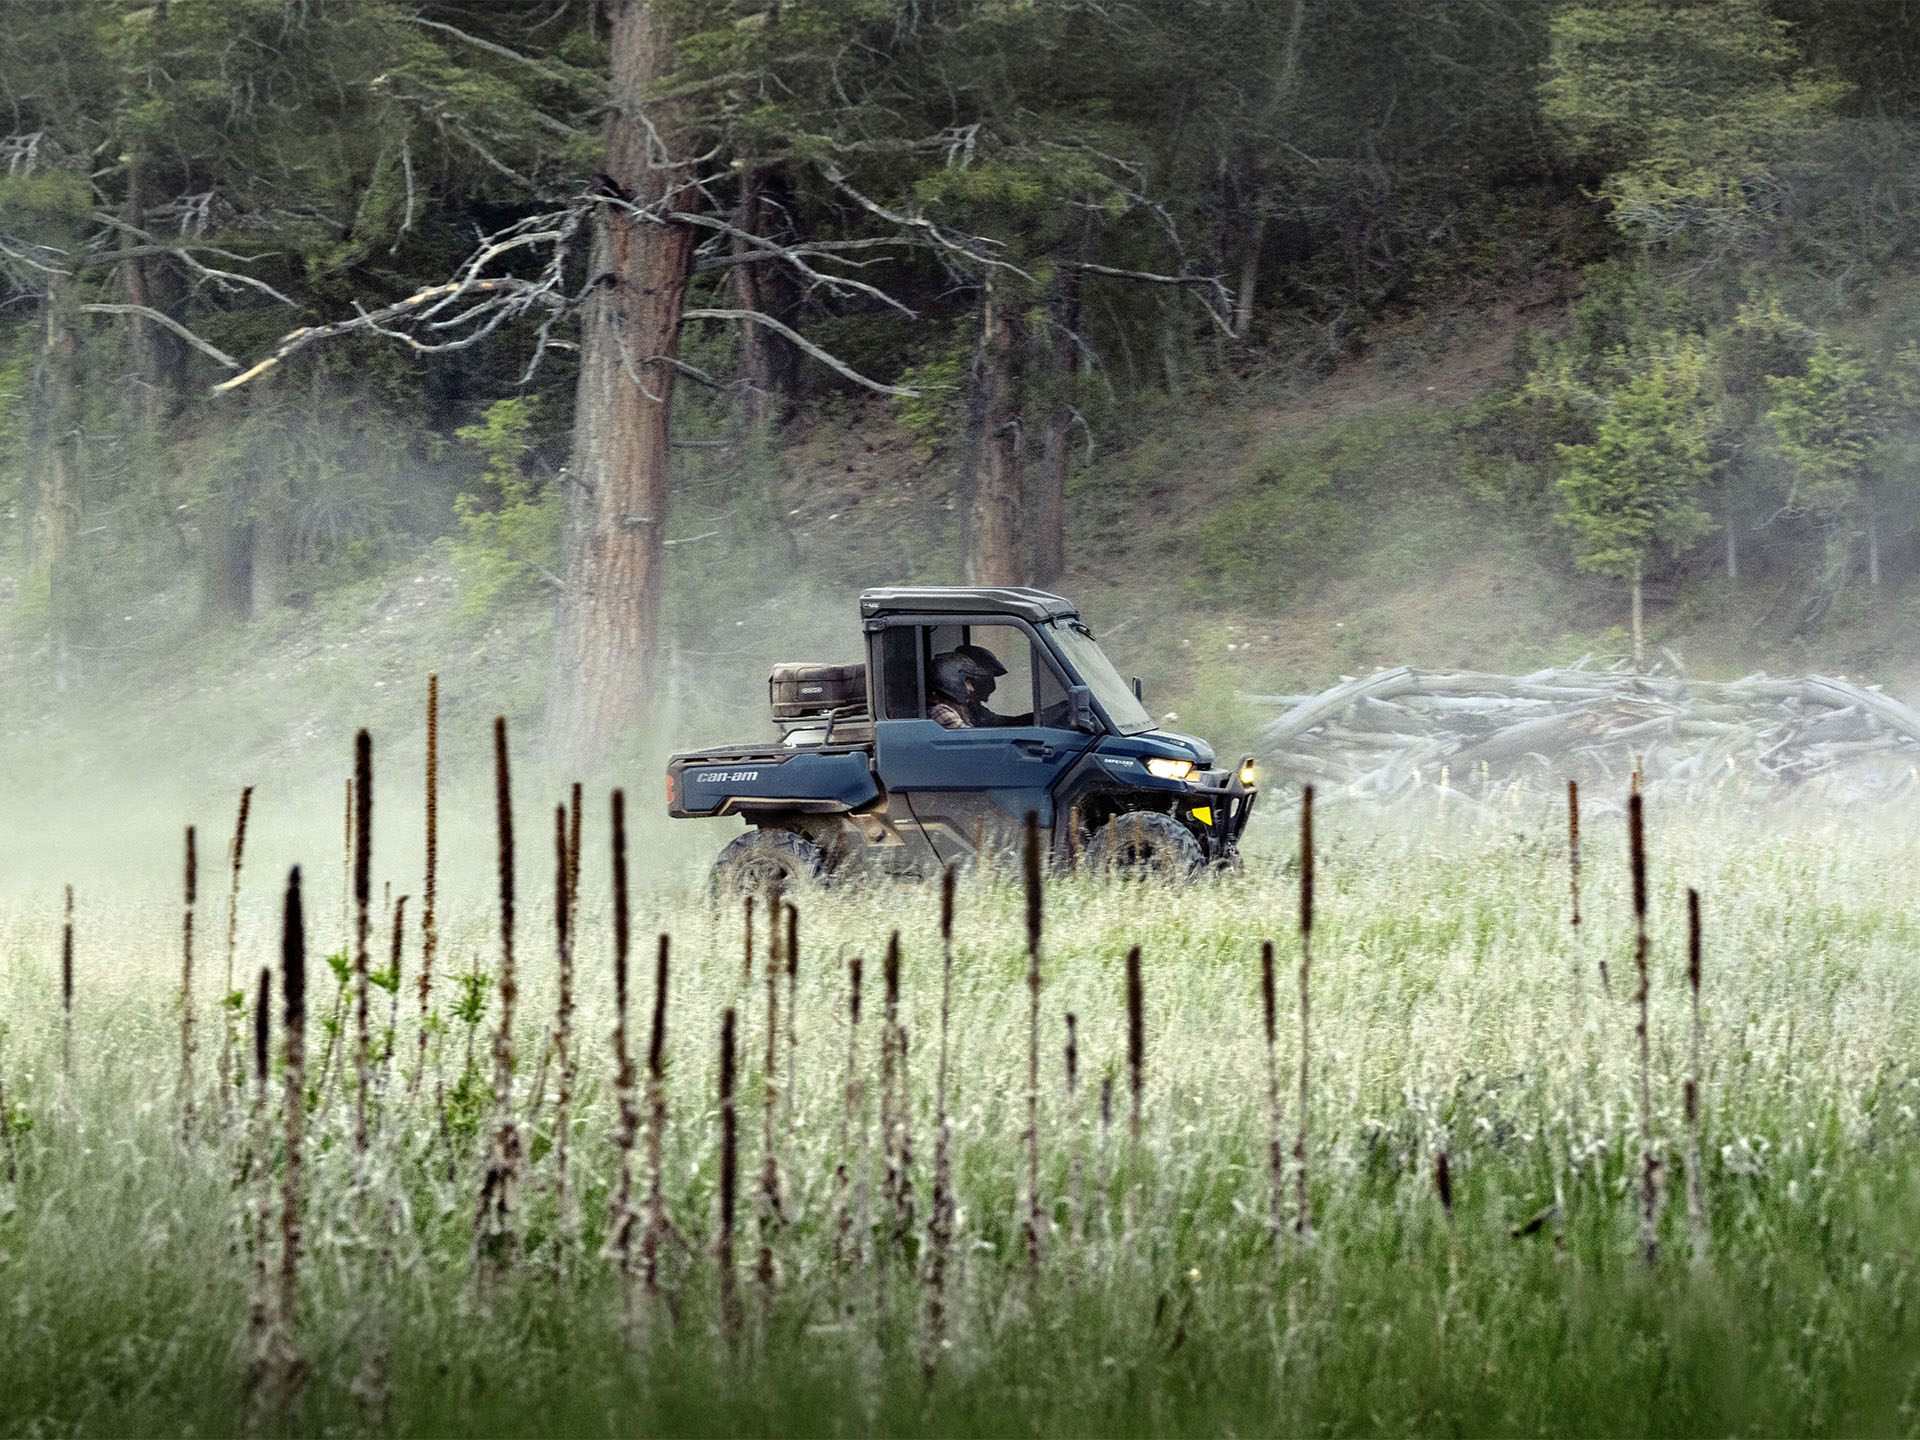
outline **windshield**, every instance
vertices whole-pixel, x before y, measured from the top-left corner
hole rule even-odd
[[[1123,734],[1134,734],[1154,728],[1154,722],[1087,629],[1076,621],[1068,621],[1051,626],[1052,637],[1069,666],[1092,692],[1098,704]]]

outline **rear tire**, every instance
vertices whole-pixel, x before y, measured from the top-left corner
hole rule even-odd
[[[819,881],[826,873],[826,859],[820,848],[800,835],[777,829],[752,829],[734,839],[720,853],[713,866],[712,883],[716,893],[724,895],[760,895],[777,886],[788,891]]]
[[[1087,867],[1095,874],[1114,878],[1184,880],[1196,873],[1204,863],[1204,852],[1193,834],[1174,817],[1157,811],[1128,811],[1115,816],[1095,834],[1086,852]]]

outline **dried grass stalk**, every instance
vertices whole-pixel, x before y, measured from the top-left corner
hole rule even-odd
[[[61,952],[62,1038],[62,1073],[63,1083],[70,1079],[72,1066],[72,1037],[75,994],[75,960],[74,895],[73,888],[70,884],[65,887],[65,897]]]
[[[1684,1108],[1688,1134],[1686,1202],[1692,1254],[1695,1265],[1704,1265],[1708,1258],[1710,1235],[1704,1195],[1702,1116],[1701,1106],[1703,1031],[1701,992],[1703,946],[1702,900],[1697,889],[1688,889],[1688,976],[1691,1010],[1689,1073],[1684,1088]]]
[[[797,908],[790,900],[785,907],[786,926],[784,944],[785,973],[787,984],[787,1001],[785,1015],[785,1028],[787,1059],[786,1071],[788,1079],[784,1099],[787,1120],[791,1125],[794,1106],[798,1097],[797,998],[799,948],[799,925]]]
[[[770,1315],[776,1280],[773,1238],[783,1219],[781,1173],[779,1164],[777,1118],[780,1102],[779,1051],[780,1038],[779,985],[782,970],[781,939],[781,914],[784,902],[777,885],[767,895],[769,954],[764,970],[766,994],[766,1027],[764,1053],[761,1151],[762,1157],[756,1208],[758,1243],[755,1267],[762,1330]]]
[[[867,1145],[864,1096],[858,1070],[858,1045],[862,1003],[863,958],[856,956],[848,961],[849,986],[847,1055],[843,1091],[843,1107],[838,1147],[841,1158],[835,1174],[836,1212],[833,1257],[835,1271],[843,1277],[849,1265],[857,1269],[862,1257],[867,1223]],[[851,1315],[853,1286],[847,1286],[847,1311]]]
[[[622,1334],[630,1348],[637,1338],[638,1307],[633,1285],[632,1236],[637,1217],[632,1202],[632,1155],[638,1128],[638,1114],[634,1100],[634,1070],[627,1038],[630,927],[624,792],[616,788],[611,796],[614,950],[614,1025],[612,1039],[615,1061],[614,1095],[618,1117],[614,1137],[619,1162],[618,1177],[610,1200],[609,1231],[602,1254],[613,1263],[622,1287]]]
[[[497,716],[494,727],[495,749],[496,807],[501,956],[499,972],[500,1016],[493,1047],[496,1117],[477,1207],[475,1244],[478,1276],[483,1289],[518,1246],[513,1215],[520,1172],[521,1140],[512,1104],[513,1032],[517,994],[514,948],[514,844],[506,718]]]
[[[303,1175],[306,1068],[306,945],[300,869],[290,871],[283,912],[281,953],[284,1045],[283,1094],[284,1157],[280,1199],[280,1258],[274,1319],[269,1391],[273,1408],[290,1419],[307,1371],[294,1340],[299,1308],[299,1277],[304,1235],[301,1208]]]
[[[1641,1247],[1647,1264],[1654,1265],[1658,1258],[1658,1219],[1661,1163],[1655,1151],[1653,1129],[1650,1030],[1650,940],[1648,924],[1648,888],[1643,797],[1638,787],[1637,782],[1629,798],[1629,832],[1632,897],[1635,925],[1636,1002],[1641,1144]]]
[[[184,852],[180,1043],[180,1071],[178,1081],[181,1143],[190,1143],[195,1120],[195,1048],[194,941],[198,867],[195,826],[187,826],[185,832]]]
[[[226,930],[226,951],[221,1004],[222,1032],[219,1071],[218,1096],[222,1121],[226,1119],[231,1101],[229,1086],[239,1086],[242,1077],[235,1071],[233,1056],[234,1033],[241,997],[235,989],[235,969],[237,953],[238,903],[246,835],[254,786],[246,786],[241,793],[235,827],[228,851],[230,885]]]
[[[911,1163],[910,1106],[907,1081],[907,1036],[900,1020],[901,976],[901,948],[898,930],[891,933],[883,967],[884,1000],[881,1068],[883,1168],[883,1198],[893,1214],[893,1239],[903,1251],[913,1227],[914,1204],[910,1168]]]
[[[1125,963],[1126,1001],[1128,1022],[1127,1051],[1130,1097],[1129,1132],[1131,1140],[1137,1145],[1140,1138],[1142,1115],[1145,1042],[1143,987],[1141,970],[1142,948],[1136,945],[1130,948]]]
[[[356,1092],[354,1114],[354,1148],[356,1181],[363,1179],[369,1145],[369,1107],[371,1094],[369,960],[371,874],[372,774],[372,743],[368,730],[358,731],[355,742],[353,880],[353,935],[352,968]]]
[[[578,874],[574,840],[578,831],[577,813],[571,821],[566,806],[558,806],[555,815],[555,917],[558,983],[554,1039],[558,1076],[554,1130],[555,1198],[557,1221],[555,1264],[570,1245],[576,1229],[570,1185],[570,1132],[572,1093],[575,1079],[572,1042],[574,1003],[575,896]]]
[[[1567,783],[1568,811],[1568,853],[1569,857],[1570,921],[1574,951],[1577,988],[1583,983],[1584,970],[1582,891],[1582,849],[1579,787],[1577,780],[1569,779]],[[1610,994],[1610,972],[1604,952],[1599,959],[1598,971],[1603,994]]]
[[[647,1151],[648,1188],[645,1225],[641,1247],[643,1279],[648,1296],[658,1300],[662,1295],[660,1256],[665,1240],[678,1234],[667,1213],[664,1190],[664,1139],[669,1118],[664,1083],[664,1057],[666,1045],[670,939],[664,932],[658,938],[653,1001],[647,1064],[647,1096],[648,1106]]]
[[[388,1073],[396,1062],[398,1010],[401,984],[404,944],[404,917],[410,896],[402,894],[395,902],[391,914],[389,977],[392,983],[389,995],[389,1014],[382,1057],[376,1072],[377,1092],[384,1098]]]
[[[1037,811],[1026,812],[1023,851],[1029,1002],[1026,1108],[1027,1123],[1022,1137],[1027,1153],[1025,1236],[1030,1290],[1037,1285],[1042,1252],[1042,1207],[1039,1188],[1039,1060],[1040,958],[1043,933],[1043,899],[1041,869],[1041,849]]]
[[[723,1328],[730,1345],[737,1342],[740,1330],[740,1313],[734,1255],[738,1188],[738,1124],[736,1094],[736,1010],[728,1006],[723,1015],[720,1045],[718,1093],[721,1122],[719,1208],[715,1253],[719,1276]]]
[[[1083,1126],[1079,1093],[1079,1050],[1076,1012],[1069,1011],[1064,1014],[1066,1039],[1063,1049],[1064,1074],[1067,1103],[1068,1142],[1071,1156],[1068,1181],[1068,1207],[1071,1247],[1077,1250],[1085,1238],[1084,1211],[1084,1183]]]
[[[409,1095],[417,1095],[426,1070],[433,963],[437,956],[438,758],[439,675],[429,674],[426,715],[425,798],[425,859],[422,913],[422,965],[417,985],[418,1025],[416,1068],[409,1084]]]
[[[1284,1147],[1282,1136],[1283,1113],[1280,1092],[1277,1046],[1277,1025],[1275,947],[1270,939],[1261,944],[1261,994],[1267,1083],[1269,1226],[1271,1236],[1277,1244],[1284,1233]]]
[[[1310,785],[1303,788],[1300,816],[1300,896],[1299,903],[1300,961],[1298,973],[1300,1026],[1297,1105],[1299,1110],[1293,1156],[1295,1184],[1295,1234],[1304,1239],[1312,1234],[1308,1165],[1310,1054],[1310,987],[1315,895],[1315,862],[1313,824],[1314,788]]]
[[[957,869],[951,862],[943,870],[941,884],[940,932],[942,944],[942,982],[939,1021],[939,1046],[936,1076],[936,1119],[933,1187],[928,1225],[927,1260],[922,1277],[927,1291],[925,1339],[922,1350],[922,1370],[931,1377],[948,1340],[947,1279],[955,1217],[950,1158],[951,1135],[947,1108],[954,918]]]

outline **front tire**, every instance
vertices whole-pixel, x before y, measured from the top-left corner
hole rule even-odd
[[[1094,874],[1116,878],[1184,880],[1196,873],[1204,863],[1204,852],[1194,835],[1174,817],[1157,811],[1128,811],[1115,816],[1096,832],[1086,852],[1087,864]]]
[[[821,849],[806,838],[788,831],[771,829],[752,829],[734,839],[719,854],[713,867],[712,882],[715,892],[722,895],[761,895],[775,888],[790,891],[820,880],[826,872],[826,859]]]

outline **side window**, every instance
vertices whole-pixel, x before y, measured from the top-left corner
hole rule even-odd
[[[1059,689],[1044,661],[1033,653],[1033,645],[1023,630],[1016,626],[999,624],[977,624],[970,627],[969,642],[992,653],[1008,672],[998,680],[994,694],[988,702],[988,709],[1004,718],[1035,714],[1042,706],[1036,704],[1036,679],[1044,691],[1051,692]]]
[[[920,702],[919,646],[920,630],[916,627],[903,625],[886,628],[881,633],[881,655],[882,673],[879,689],[884,707],[884,719],[920,719],[923,714]]]

